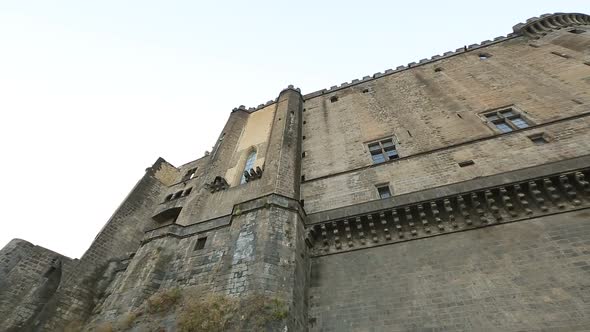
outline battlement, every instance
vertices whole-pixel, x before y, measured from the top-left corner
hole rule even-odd
[[[526,20],[526,23],[519,23],[513,27],[513,32],[504,36],[500,36],[480,42],[460,47],[454,50],[431,56],[430,58],[425,58],[403,65],[398,66],[394,69],[387,69],[384,71],[371,74],[358,79],[354,79],[350,82],[346,82],[323,89],[308,93],[303,96],[304,100],[331,93],[353,86],[365,83],[386,76],[391,75],[425,65],[431,64],[444,59],[474,51],[486,47],[515,38],[523,36],[537,39],[550,32],[558,29],[580,25],[590,24],[590,16],[578,13],[557,13],[553,14],[544,14],[539,17],[533,17]],[[243,104],[231,111],[244,111],[251,113],[268,106],[272,105],[277,99],[259,105],[255,107],[246,108]]]
[[[514,33],[536,39],[540,38],[550,32],[555,30],[582,25],[590,25],[590,16],[579,13],[555,13],[553,14],[544,14],[539,17],[534,17],[527,19],[525,23],[520,23],[514,26],[513,29]]]

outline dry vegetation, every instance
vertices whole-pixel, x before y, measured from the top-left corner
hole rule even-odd
[[[161,291],[151,296],[141,307],[134,311],[121,316],[113,322],[103,322],[89,329],[90,331],[101,332],[127,331],[133,328],[148,331],[167,331],[160,325],[163,319],[168,319],[168,323],[175,324],[179,332],[210,332],[233,331],[264,331],[282,322],[287,316],[288,310],[283,300],[265,295],[255,294],[239,299],[219,294],[208,294],[197,289],[186,289],[180,290],[175,288]],[[83,329],[74,327],[69,332],[80,331]]]
[[[177,288],[171,289],[159,292],[151,296],[147,301],[147,311],[152,314],[155,313],[167,311],[171,309],[178,301],[181,297],[181,291]]]

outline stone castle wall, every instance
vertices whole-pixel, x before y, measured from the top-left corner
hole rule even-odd
[[[589,223],[590,211],[586,210],[550,216],[437,237],[406,242],[370,249],[313,258],[310,297],[310,331],[424,331],[428,330],[459,331],[581,331],[590,329],[589,303],[590,243]]]
[[[170,303],[158,313],[149,312],[149,302],[164,295],[179,296],[185,301],[203,301],[213,295],[230,302],[260,295],[269,300],[255,314],[265,317],[261,324],[236,306],[235,322],[247,330],[262,329],[273,331],[460,330],[581,329],[589,328],[588,305],[588,208],[590,204],[590,94],[590,18],[576,13],[546,16],[515,26],[513,34],[331,88],[304,95],[290,85],[275,99],[250,110],[242,106],[233,110],[212,151],[201,158],[175,168],[161,158],[152,166],[113,215],[80,260],[72,260],[17,239],[0,251],[0,320],[8,330],[46,331],[110,329],[143,331],[149,329],[177,330],[181,314],[190,304]],[[481,114],[502,107],[513,107],[528,124],[528,128],[502,133]],[[367,143],[392,137],[401,158],[373,165]],[[257,154],[246,184],[240,181],[250,152]],[[380,199],[376,185],[387,184],[394,197]],[[270,308],[276,311],[266,316],[260,312]],[[569,32],[574,27],[586,33]]]

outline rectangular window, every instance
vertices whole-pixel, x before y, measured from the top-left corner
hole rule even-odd
[[[528,126],[528,125],[522,118],[518,117],[511,120],[511,121],[516,127],[520,129],[529,127]]]
[[[200,250],[204,249],[207,238],[208,237],[198,238],[196,245],[195,246],[195,250]]]
[[[483,114],[488,123],[492,125],[498,130],[503,133],[511,132],[512,131],[526,128],[530,126],[530,122],[524,119],[516,109],[511,107],[505,109],[497,110]]]
[[[388,198],[392,196],[389,187],[389,185],[379,185],[378,187],[377,185],[377,189],[379,196],[380,199]]]
[[[377,142],[369,143],[368,146],[371,157],[374,164],[381,163],[390,160],[399,158],[399,156],[392,138],[381,140]]]

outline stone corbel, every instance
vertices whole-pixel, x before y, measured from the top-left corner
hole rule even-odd
[[[244,176],[246,180],[246,182],[249,182],[253,180],[258,179],[262,176],[263,170],[264,169],[258,166],[255,169],[253,168],[249,170],[244,171]]]
[[[230,187],[228,183],[223,177],[219,176],[215,177],[214,181],[210,183],[206,183],[205,186],[208,190],[212,193],[223,190],[225,190]]]

